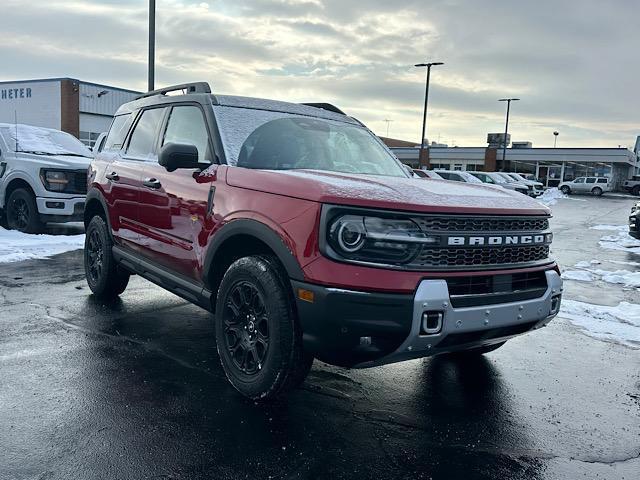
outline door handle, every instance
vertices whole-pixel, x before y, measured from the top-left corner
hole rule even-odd
[[[105,175],[106,178],[113,181],[117,181],[119,180],[119,176],[115,171]]]
[[[155,178],[147,178],[143,181],[143,185],[150,188],[157,189],[161,188],[161,182]]]

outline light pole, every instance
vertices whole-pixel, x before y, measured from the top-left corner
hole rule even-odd
[[[510,103],[513,101],[519,101],[519,98],[505,98],[497,100],[499,101],[507,102],[506,120],[505,127],[505,131],[503,145],[502,168],[506,168],[506,152],[507,142],[508,128],[510,109]]]
[[[553,133],[554,137],[554,148],[556,148],[557,142],[557,140],[559,133],[558,131],[554,131]]]
[[[390,123],[394,121],[390,119],[385,119],[384,122],[386,122],[387,125],[386,136],[389,137],[389,131]]]
[[[444,62],[431,62],[427,63],[416,64],[415,67],[427,67],[425,94],[423,120],[421,140],[421,145],[419,155],[419,164],[422,168],[423,164],[424,143],[426,132],[426,127],[427,111],[429,90],[430,78],[430,72],[432,66],[444,65]]]
[[[154,90],[155,78],[154,79],[155,67],[155,18],[156,4],[155,0],[149,0],[149,23],[148,58],[148,90],[150,91]]]

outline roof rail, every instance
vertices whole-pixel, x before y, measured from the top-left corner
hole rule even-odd
[[[210,85],[206,82],[194,82],[192,83],[188,83],[176,85],[150,91],[141,95],[136,98],[139,99],[145,98],[157,95],[165,95],[170,92],[175,92],[183,89],[185,94],[202,93],[211,93]]]
[[[304,105],[322,109],[325,110],[344,115],[346,115],[344,112],[337,107],[331,104],[327,103],[302,103],[302,105]]]

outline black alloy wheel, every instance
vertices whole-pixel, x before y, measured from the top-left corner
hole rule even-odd
[[[37,233],[41,232],[43,226],[40,219],[34,195],[29,191],[25,189],[16,189],[9,196],[6,207],[7,224],[9,228],[26,233]]]
[[[89,233],[87,237],[87,276],[92,283],[98,283],[103,271],[104,251],[104,245],[97,230],[93,229]]]
[[[242,281],[235,284],[229,294],[222,317],[224,322],[225,342],[224,348],[228,350],[234,366],[240,371],[249,376],[257,374],[263,367],[269,348],[269,320],[262,294],[254,283],[250,281]]]

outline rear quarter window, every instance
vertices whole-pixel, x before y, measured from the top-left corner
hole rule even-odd
[[[605,184],[608,183],[608,179],[604,178],[601,178],[597,180],[597,183],[601,183]]]
[[[101,151],[116,150],[120,150],[129,129],[131,121],[131,114],[123,114],[125,115],[116,116],[112,123]]]

